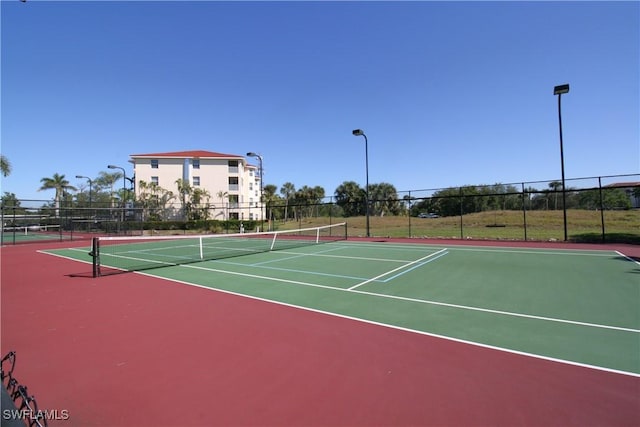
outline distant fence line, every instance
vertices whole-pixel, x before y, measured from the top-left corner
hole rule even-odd
[[[560,181],[534,181],[508,184],[474,185],[434,189],[399,191],[392,194],[370,194],[368,209],[371,220],[371,236],[473,238],[533,240],[562,240],[562,212],[568,212],[567,224],[572,240],[640,242],[640,173],[597,177],[567,179],[564,193]],[[215,233],[259,229],[288,227],[306,222],[327,223],[348,220],[350,235],[363,235],[362,224],[368,206],[364,197],[346,200],[337,196],[293,201],[275,200],[260,206],[239,203],[192,205],[186,207],[177,203],[154,205],[131,202],[124,207],[93,203],[91,207],[81,205],[75,199],[67,200],[58,207],[51,201],[20,200],[12,205],[2,205],[3,243],[16,242],[16,235],[28,234],[30,227],[58,226],[57,231],[61,239],[79,238],[84,233],[142,234],[147,230],[167,230],[177,232],[196,230]],[[420,216],[436,221],[418,221]]]

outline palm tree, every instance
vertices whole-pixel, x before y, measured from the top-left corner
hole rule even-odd
[[[555,195],[554,210],[557,210],[558,200],[558,191],[563,188],[562,187],[562,182],[557,181],[553,181],[548,184],[549,188],[553,191]]]
[[[224,201],[227,197],[228,199],[228,192],[220,190],[216,195],[221,200],[222,208],[223,219],[227,219],[226,218],[224,206]]]
[[[415,200],[415,197],[413,197],[407,194],[403,196],[404,209],[408,212],[408,216],[411,216],[411,208],[413,200]]]
[[[362,215],[366,212],[365,197],[365,192],[355,181],[345,181],[337,187],[334,193],[336,204],[342,208],[345,216],[349,217],[350,216]]]
[[[263,202],[269,210],[267,213],[267,220],[270,221],[273,215],[272,212],[274,202],[277,200],[276,192],[277,190],[277,186],[272,184],[264,185],[263,192]]]
[[[193,189],[188,181],[181,178],[175,181],[176,185],[177,185],[180,198],[183,209],[185,219],[188,219],[191,212],[191,198],[193,193]]]
[[[138,184],[139,188],[139,194],[138,201],[145,211],[145,216],[152,220],[160,220],[165,218],[168,209],[167,206],[175,197],[173,193],[161,187],[156,183],[148,183],[141,179]]]
[[[60,175],[55,172],[52,178],[41,178],[42,186],[38,191],[46,190],[51,189],[55,189],[55,214],[57,218],[59,215],[60,204],[65,192],[68,190],[77,191],[77,189],[69,184],[69,181],[65,180],[65,175]]]
[[[197,211],[193,213],[193,219],[208,219],[209,215],[209,209],[208,209],[210,197],[210,193],[206,189],[200,188],[194,188],[192,192],[192,202]]]
[[[287,221],[288,217],[288,206],[289,200],[295,193],[295,186],[291,182],[287,182],[282,185],[282,186],[280,190],[280,194],[285,198],[285,213],[284,218],[285,222]]]
[[[319,214],[319,206],[324,198],[325,196],[325,191],[323,187],[321,186],[314,186],[311,190],[310,194],[312,201],[313,205],[315,205],[316,211],[316,216],[320,215]]]
[[[95,179],[96,186],[99,188],[109,188],[110,196],[111,207],[115,206],[114,205],[114,185],[123,175],[122,173],[118,172],[113,173],[109,173],[104,171],[101,171],[98,178]]]
[[[399,209],[398,210],[397,192],[394,186],[388,183],[380,183],[371,185],[369,190],[370,198],[370,202],[373,207],[373,214],[383,216],[390,213],[397,214]]]
[[[9,161],[4,155],[0,155],[0,166],[1,172],[4,177],[7,177],[11,172],[11,165]]]

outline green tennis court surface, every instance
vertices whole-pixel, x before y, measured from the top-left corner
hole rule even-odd
[[[370,322],[570,363],[640,376],[640,264],[616,251],[557,250],[459,246],[446,247],[428,245],[338,241],[228,258],[155,268],[143,273],[174,281]],[[90,262],[89,247],[46,251],[51,254]],[[146,245],[142,251],[131,246],[126,256],[139,260],[154,250]],[[104,251],[100,260],[103,266],[110,265],[109,257]],[[94,279],[108,284],[108,277]]]
[[[41,226],[29,227],[25,226],[19,227],[7,227],[2,230],[2,234],[0,237],[0,242],[4,243],[25,242],[32,241],[55,240],[61,239],[60,229],[60,225],[51,225],[49,226]]]

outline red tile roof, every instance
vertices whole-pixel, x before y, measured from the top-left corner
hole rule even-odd
[[[243,156],[231,154],[226,154],[202,150],[192,150],[188,151],[184,151],[170,152],[160,153],[138,154],[133,154],[129,156],[133,158],[142,157],[151,157],[158,158],[162,157],[175,158],[243,158]]]
[[[640,182],[622,182],[618,183],[614,183],[607,185],[604,186],[606,187],[611,187],[624,188],[635,187],[640,186]]]

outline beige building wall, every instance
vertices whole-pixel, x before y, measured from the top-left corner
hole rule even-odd
[[[131,155],[131,161],[134,165],[136,197],[140,194],[140,180],[150,184],[155,182],[162,188],[179,195],[177,182],[180,179],[188,179],[190,185],[194,188],[200,188],[207,191],[210,195],[209,202],[213,218],[218,219],[234,218],[247,220],[252,219],[261,220],[264,213],[260,203],[260,176],[257,166],[248,164],[245,157],[205,151],[185,151],[181,152],[140,154]],[[179,209],[180,200],[177,196],[174,202]],[[226,195],[221,198],[220,193]]]

